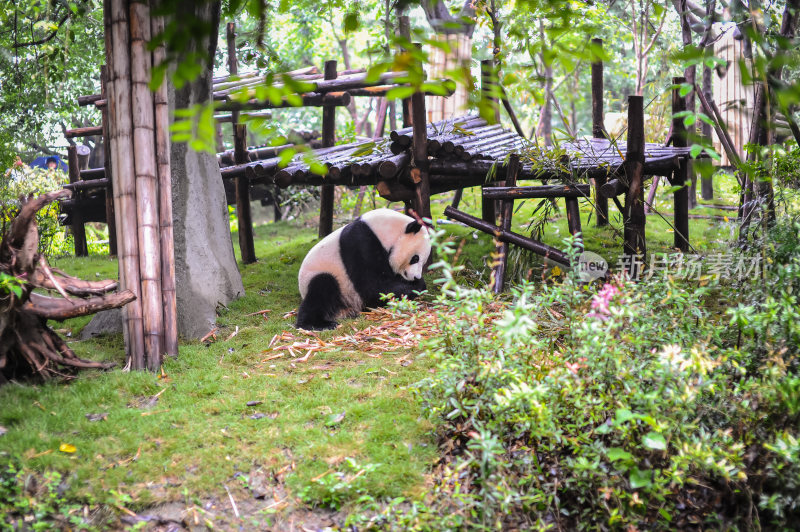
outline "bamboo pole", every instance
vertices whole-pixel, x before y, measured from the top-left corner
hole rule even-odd
[[[630,257],[630,273],[633,278],[640,273],[634,269],[635,258],[641,256],[643,261],[646,254],[644,201],[643,192],[643,176],[645,156],[643,98],[642,96],[628,96],[628,136],[625,169],[628,182],[628,191],[625,197],[624,254]]]
[[[331,184],[324,184],[321,188],[319,230],[318,234],[320,239],[333,232],[333,215],[335,187]],[[322,139],[323,147],[330,147],[334,145],[335,141],[335,106],[324,106],[322,120]],[[337,61],[325,61],[324,70],[325,80],[334,80],[337,76]]]
[[[603,62],[599,59],[591,62],[591,88],[592,110],[592,134],[593,138],[604,139],[606,135],[604,124],[604,101],[603,97],[604,85]],[[608,200],[596,192],[607,182],[605,176],[597,176],[595,179],[595,195],[594,200],[595,204],[596,224],[598,228],[609,224],[608,211]],[[598,38],[593,38],[592,43],[596,49],[602,50],[603,44],[603,40]]]
[[[165,81],[153,94],[155,126],[155,140],[157,163],[159,198],[159,230],[161,273],[161,298],[163,306],[164,335],[163,350],[168,356],[176,357],[178,353],[177,305],[176,298],[172,193],[170,154],[168,88]],[[164,19],[160,16],[151,16],[151,35],[158,35],[164,31]],[[166,50],[162,44],[153,49],[153,64],[158,65],[166,61]]]
[[[109,127],[109,111],[107,106],[103,106],[100,110],[102,119],[103,131],[104,166],[102,169],[102,176],[108,180],[108,185],[105,191],[105,206],[106,220],[109,243],[109,255],[113,257],[117,255],[117,236],[112,175],[113,171]],[[108,90],[107,86],[109,73],[107,65],[101,65],[101,96],[105,101],[108,96]],[[91,170],[83,171],[81,175],[82,179],[92,179],[84,174]]]
[[[248,177],[244,175],[235,178],[236,198],[236,207],[239,227],[238,236],[242,262],[248,264],[256,262],[254,244],[253,225],[250,204],[250,183]],[[235,152],[235,162],[239,164],[247,162],[247,148],[246,125],[242,124],[235,124],[235,134],[234,138]]]
[[[127,6],[127,2],[123,0],[104,0],[104,15],[109,21],[111,46],[107,48],[107,61],[109,68],[110,141],[112,145],[112,163],[114,170],[114,195],[118,243],[121,288],[130,290],[137,298],[123,308],[128,361],[132,368],[145,368],[145,350],[143,330],[136,203],[136,181],[132,150],[133,134],[131,98],[130,41]]]
[[[72,210],[72,223],[71,227],[73,233],[75,256],[88,256],[85,228],[82,214],[80,208],[76,208]],[[70,184],[77,184],[80,180],[80,171],[77,151],[77,147],[73,145],[68,147],[68,172]],[[74,193],[72,198],[77,199],[78,194]]]
[[[458,210],[448,205],[444,212],[445,216],[460,222],[494,236],[500,240],[506,242],[522,247],[546,258],[550,259],[563,265],[569,265],[569,259],[565,253],[551,246],[545,244],[538,241],[510,231],[505,231],[496,225],[489,223]]]
[[[149,87],[152,71],[152,56],[147,47],[151,38],[150,15],[149,5],[143,0],[132,0],[130,4],[131,56],[131,80],[133,131],[133,151],[136,180],[136,195],[139,249],[139,258],[145,352],[145,364],[140,367],[132,366],[132,369],[147,369],[157,372],[162,362],[162,346],[164,335],[163,308],[161,290],[161,261],[159,206],[159,187],[156,162],[153,95]]]
[[[681,159],[680,167],[673,172],[672,186],[679,187],[673,194],[674,208],[674,247],[687,252],[689,244],[689,224],[688,220],[689,200],[689,190],[687,186],[690,169],[688,156]],[[683,122],[683,117],[673,118],[673,147],[684,147],[688,146],[687,132]],[[674,88],[672,92],[672,115],[686,111],[686,99],[680,95],[680,88]],[[679,85],[685,83],[686,79],[682,77],[674,77],[672,85]]]

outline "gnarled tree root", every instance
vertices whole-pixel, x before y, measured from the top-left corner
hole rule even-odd
[[[37,253],[39,235],[35,215],[36,211],[53,201],[70,195],[68,189],[22,199],[22,207],[0,242],[0,271],[17,279],[22,290],[0,289],[0,377],[17,376],[21,374],[35,374],[45,378],[71,376],[75,369],[89,368],[108,369],[115,363],[92,361],[79,358],[47,323],[48,319],[62,320],[95,313],[101,310],[121,307],[136,298],[129,290],[116,293],[117,283],[111,280],[87,281],[72,277],[60,271],[51,269],[44,257]],[[37,288],[53,291],[62,297],[47,296],[33,291]]]

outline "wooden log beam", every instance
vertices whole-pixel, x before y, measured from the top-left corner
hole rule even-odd
[[[238,222],[238,238],[242,262],[247,265],[257,261],[255,253],[252,216],[250,204],[250,182],[248,176],[244,175],[235,178],[236,200],[236,206]],[[235,148],[234,160],[238,164],[248,162],[246,124],[235,124],[234,140]]]
[[[335,186],[331,184],[324,184],[321,189],[320,204],[320,214],[318,235],[320,239],[325,237],[333,231],[333,218]],[[323,107],[322,122],[322,141],[323,147],[332,147],[335,143],[335,106],[330,105]],[[337,61],[325,61],[324,72],[325,80],[334,80],[337,76]]]
[[[493,187],[484,189],[483,193],[484,199],[497,200],[530,199],[549,198],[588,198],[591,194],[591,186],[587,184],[577,184],[575,185],[554,185],[532,186],[524,186],[520,187],[516,186]],[[519,169],[516,173],[514,180],[516,180],[520,173]],[[508,178],[506,178],[506,185],[508,185]]]
[[[94,104],[99,100],[103,98],[101,94],[93,94],[91,95],[79,96],[77,100],[79,106],[88,106]]]
[[[504,242],[510,243],[531,251],[546,258],[550,259],[563,265],[569,266],[569,259],[565,253],[553,247],[538,241],[510,231],[504,231],[495,224],[491,224],[480,219],[448,206],[444,212],[445,216],[493,236]]]
[[[59,288],[71,295],[79,297],[86,297],[96,295],[102,295],[115,290],[118,288],[118,282],[112,280],[88,281],[69,276],[56,274],[54,273],[52,277],[48,276],[39,268],[30,276],[29,281],[33,286],[50,290],[59,290]]]
[[[109,184],[109,180],[105,178],[89,180],[79,180],[73,183],[65,184],[63,188],[74,191],[82,191],[99,189],[103,189],[107,188]]]
[[[105,166],[99,168],[95,168],[83,170],[80,171],[80,179],[86,181],[90,181],[100,179],[107,178]]]
[[[301,96],[302,100],[300,107],[322,107],[329,106],[340,107],[349,105],[352,97],[348,92],[335,92],[326,94],[314,93],[309,93]],[[275,104],[270,101],[251,100],[246,102],[228,101],[219,103],[215,106],[215,110],[220,111],[238,111],[272,109],[287,108],[298,107],[287,100]]]
[[[65,131],[64,136],[67,138],[72,138],[81,137],[103,135],[103,126],[92,126],[90,127],[78,128],[67,130]]]
[[[674,246],[684,252],[689,249],[689,189],[686,185],[689,178],[690,167],[688,158],[683,158],[680,167],[673,172],[672,186],[679,187],[673,194],[674,208]],[[673,119],[673,146],[678,147],[688,147],[688,135],[682,117]],[[672,93],[672,115],[686,111],[686,99],[681,96],[679,88],[673,88]],[[686,79],[682,77],[674,77],[672,85],[679,85],[685,83]]]
[[[643,180],[645,155],[644,150],[645,145],[643,100],[643,96],[628,96],[628,136],[625,168],[628,190],[625,197],[624,218],[624,252],[630,259],[630,267],[629,272],[632,277],[638,276],[639,272],[634,270],[635,258],[641,256],[643,261],[646,254],[645,224]]]
[[[72,318],[96,313],[105,310],[121,307],[135,300],[135,295],[128,289],[121,292],[83,299],[68,299],[51,297],[32,292],[28,301],[22,306],[22,310],[30,312],[42,318],[60,321]]]

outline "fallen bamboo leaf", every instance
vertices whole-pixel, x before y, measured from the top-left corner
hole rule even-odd
[[[233,338],[238,335],[239,331],[239,329],[238,324],[235,328],[235,329],[226,339],[226,341],[230,341]]]
[[[346,413],[342,412],[338,414],[333,414],[329,415],[324,426],[329,427],[333,427],[341,423],[344,420]]]
[[[161,413],[167,412],[170,410],[166,409],[164,410],[163,410],[144,412],[140,413],[140,416],[147,416],[156,414]]]
[[[246,315],[249,316],[262,315],[268,313],[272,311],[269,309],[265,309],[260,311],[248,314]]]
[[[206,342],[209,338],[214,337],[215,340],[216,338],[216,333],[219,329],[216,327],[210,331],[203,337],[201,338],[200,342],[202,343]]]
[[[262,360],[262,362],[264,362],[272,360],[285,356],[286,353],[282,352],[272,355],[271,355]]]

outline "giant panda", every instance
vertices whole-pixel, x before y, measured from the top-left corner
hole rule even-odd
[[[307,254],[299,270],[298,281],[302,301],[298,310],[296,326],[301,329],[316,330],[336,328],[338,317],[354,317],[365,308],[381,306],[383,302],[379,295],[391,293],[398,297],[405,296],[412,298],[426,287],[421,273],[432,251],[427,227],[405,214],[383,208],[370,211],[322,239]]]

